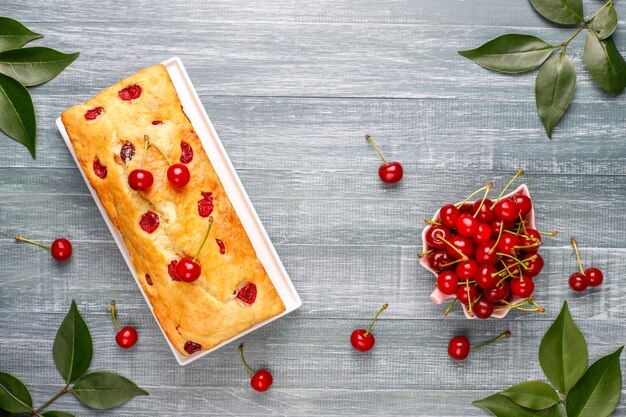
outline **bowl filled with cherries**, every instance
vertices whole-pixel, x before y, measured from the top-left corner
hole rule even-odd
[[[512,309],[533,312],[544,312],[534,299],[535,279],[543,269],[544,261],[540,253],[543,237],[556,235],[556,231],[543,232],[536,229],[534,208],[528,188],[524,183],[510,193],[505,194],[513,182],[525,172],[521,169],[494,200],[488,199],[493,183],[488,183],[457,204],[445,204],[429,219],[422,233],[423,247],[420,264],[436,276],[436,285],[430,299],[437,304],[452,300],[444,312],[446,316],[458,301],[467,318],[502,318]]]

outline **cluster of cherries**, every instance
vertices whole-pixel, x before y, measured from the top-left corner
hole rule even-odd
[[[464,305],[469,315],[487,319],[495,312],[513,308],[522,310],[543,312],[543,308],[536,304],[532,296],[535,287],[534,278],[543,270],[544,262],[538,251],[542,241],[542,234],[553,235],[557,232],[541,232],[527,226],[527,219],[532,209],[532,201],[527,195],[519,193],[509,197],[502,197],[514,180],[524,173],[521,169],[507,185],[494,202],[486,197],[492,187],[491,182],[475,192],[458,205],[447,204],[441,208],[437,220],[429,220],[425,235],[427,250],[419,255],[426,258],[429,265],[438,272],[437,287],[443,295],[456,297],[445,313],[446,315],[457,300]],[[467,202],[474,196],[484,191],[482,199],[471,203]],[[513,303],[515,297],[523,301]]]

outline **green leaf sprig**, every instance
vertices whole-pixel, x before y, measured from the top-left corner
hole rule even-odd
[[[32,99],[26,87],[42,84],[56,77],[79,56],[79,53],[65,54],[50,48],[42,47],[33,47],[21,48],[29,42],[44,36],[31,31],[18,21],[5,17],[0,17],[0,129],[8,136],[25,146],[34,159],[36,155],[36,119]]]
[[[539,361],[542,369],[552,386],[542,381],[528,381],[517,384],[503,391],[472,403],[491,412],[496,417],[580,417],[607,417],[615,410],[620,398],[622,383],[622,376],[620,364],[620,357],[623,346],[612,353],[599,359],[587,368],[588,352],[585,338],[572,319],[566,302],[564,302],[561,312],[544,336],[539,346]]]
[[[506,34],[494,39],[475,49],[460,51],[459,54],[490,70],[506,73],[518,73],[530,71],[542,66],[536,77],[535,92],[537,110],[548,137],[552,138],[553,130],[568,108],[573,97],[576,84],[576,71],[567,53],[568,44],[583,30],[587,30],[583,54],[585,66],[596,83],[603,89],[617,96],[626,88],[626,62],[615,46],[612,36],[617,27],[618,19],[613,0],[609,0],[589,18],[585,19],[582,0],[529,0],[537,12],[550,21],[562,25],[579,25],[570,37],[558,45],[551,45],[537,37],[523,34]]]
[[[53,344],[53,356],[56,366],[66,385],[57,394],[37,408],[33,406],[32,399],[27,387],[17,378],[7,373],[0,372],[0,416],[7,415],[28,413],[27,416],[60,417],[74,417],[67,412],[55,411],[42,412],[60,397],[70,392],[81,402],[91,408],[101,410],[113,408],[122,405],[136,396],[149,394],[127,378],[115,373],[101,371],[87,372],[91,363],[93,352],[92,339],[88,328],[77,308],[76,304],[73,300],[70,309],[58,331]]]

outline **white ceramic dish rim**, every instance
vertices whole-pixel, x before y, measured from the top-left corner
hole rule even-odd
[[[430,296],[432,302],[436,304],[442,304],[445,300],[457,297],[454,295],[449,295],[443,294],[436,286]],[[502,197],[503,198],[507,198],[517,194],[523,194],[530,197],[529,189],[526,184],[522,184],[518,188]],[[527,217],[529,229],[530,228],[536,229],[534,205]],[[420,265],[432,273],[437,277],[438,273],[427,263],[427,257],[420,258]],[[426,226],[422,232],[423,253],[424,252],[430,249],[426,241],[426,234],[427,228]],[[491,317],[498,318],[503,318],[508,314],[509,310],[504,310],[502,311],[493,313]],[[465,316],[469,319],[474,319],[476,316],[470,316],[468,311],[465,305],[462,305]],[[432,218],[433,220],[437,221],[440,217],[440,210],[437,210]],[[515,297],[512,300],[513,304],[520,301],[523,299]]]
[[[111,222],[95,191],[91,186],[77,158],[64,125],[60,117],[56,119],[56,124],[97,206],[141,292],[179,365],[184,366],[297,309],[303,304],[301,300],[239,178],[195,90],[182,62],[177,56],[163,62],[177,91],[185,112],[192,124],[215,170],[259,257],[285,306],[285,311],[279,315],[264,321],[208,350],[204,350],[189,356],[181,355],[167,337],[154,314],[152,306],[142,287],[122,237]]]

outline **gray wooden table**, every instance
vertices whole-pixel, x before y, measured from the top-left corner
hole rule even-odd
[[[574,102],[551,142],[546,138],[535,111],[532,75],[505,76],[488,72],[457,56],[456,50],[474,47],[503,32],[527,32],[556,43],[566,38],[571,30],[556,28],[538,16],[525,0],[263,1],[256,0],[26,1],[2,0],[0,15],[13,17],[45,36],[45,44],[67,52],[80,50],[82,56],[56,80],[32,90],[38,117],[38,158],[33,162],[23,147],[3,138],[0,144],[0,369],[25,379],[39,405],[62,384],[51,358],[51,342],[72,298],[76,299],[94,336],[94,369],[109,369],[125,374],[151,392],[106,415],[126,416],[283,415],[330,416],[361,415],[486,416],[470,402],[522,380],[543,378],[536,360],[538,343],[565,298],[588,340],[592,360],[611,351],[626,340],[626,211],[626,99],[609,97],[591,82],[577,47],[573,59],[579,75]],[[181,57],[219,134],[305,305],[298,311],[244,338],[250,363],[271,368],[276,382],[265,395],[252,391],[232,344],[184,368],[177,366],[53,123],[59,113],[133,72],[173,56]],[[501,187],[518,168],[525,168],[541,228],[562,231],[545,245],[546,267],[537,282],[537,298],[548,309],[544,315],[510,314],[505,320],[467,321],[458,312],[444,319],[441,307],[428,302],[434,278],[418,266],[422,221],[444,203],[456,201],[491,179]],[[577,236],[585,261],[606,271],[603,287],[576,296],[567,287],[567,276],[577,268],[568,237]],[[465,363],[453,363],[446,355],[447,340],[458,333],[480,340],[510,328],[515,337],[475,353]],[[378,344],[372,352],[360,355],[349,346],[348,336],[355,326],[363,326],[383,301],[391,304],[376,329]],[[66,235],[75,243],[75,257],[67,264],[56,264],[45,251],[13,243],[16,232],[45,242]],[[377,178],[378,157],[362,136],[366,131],[375,136],[387,157],[404,163],[405,179],[396,187],[384,187]],[[112,298],[119,302],[121,319],[138,327],[141,341],[131,352],[118,349],[106,307]],[[67,396],[54,407],[83,416],[98,415]],[[622,20],[615,41],[626,52],[626,5],[616,2]],[[626,416],[624,401],[614,415]],[[596,8],[601,2],[588,0],[585,5]]]

